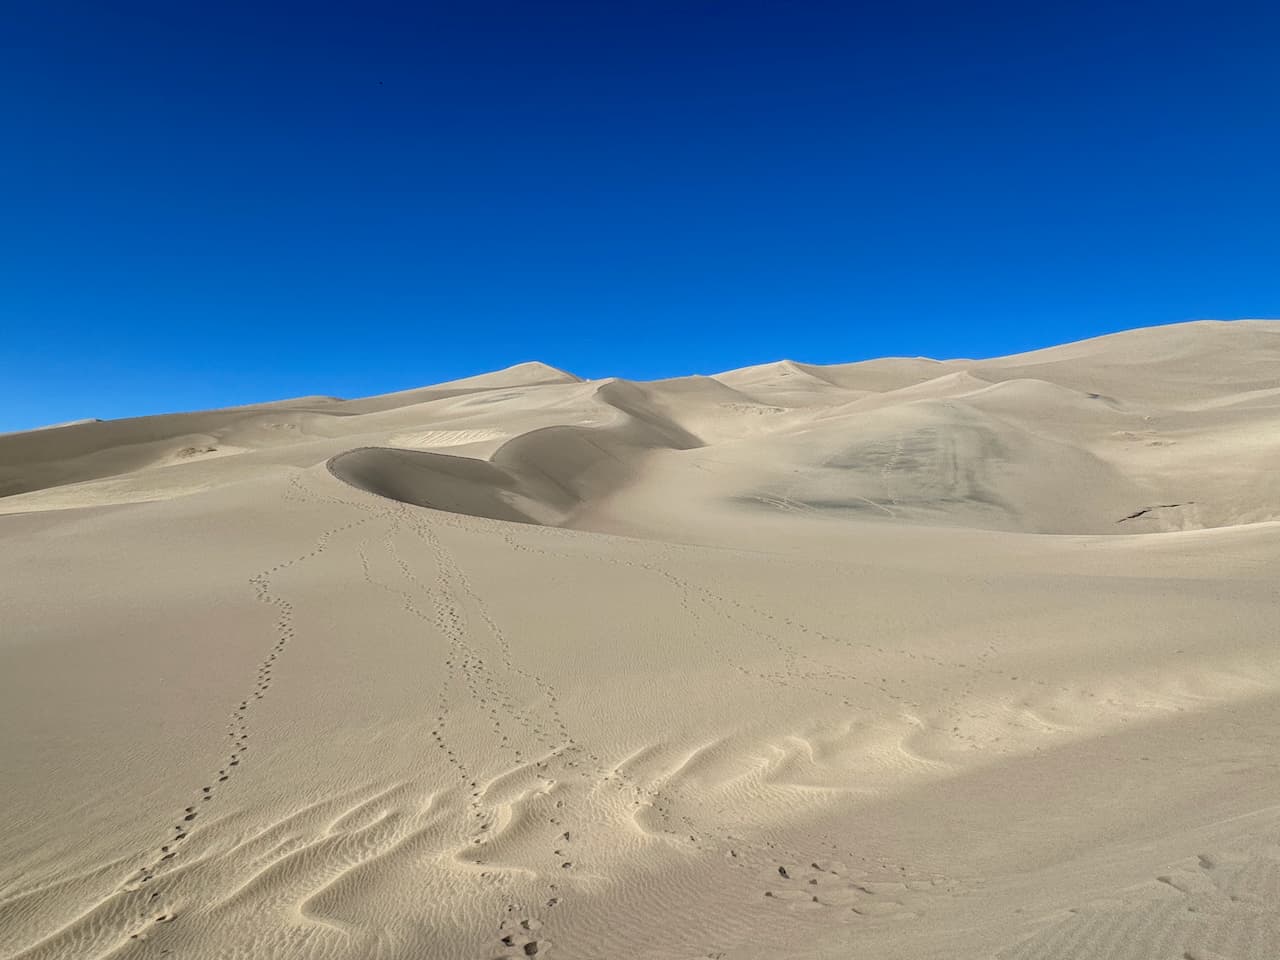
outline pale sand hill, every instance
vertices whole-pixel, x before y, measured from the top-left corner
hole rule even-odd
[[[444,385],[355,401],[313,398],[201,413],[69,425],[0,437],[0,957],[7,958],[666,958],[1273,960],[1280,948],[1280,323],[1255,321],[1147,329],[994,361],[895,359],[822,367],[790,362],[654,383],[587,381],[536,363]]]

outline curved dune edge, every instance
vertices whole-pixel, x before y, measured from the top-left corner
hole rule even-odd
[[[0,728],[6,729],[0,828],[0,958],[108,957],[561,960],[598,957],[991,960],[1276,959],[1280,868],[1278,603],[1280,520],[1211,534],[1191,525],[1280,514],[1280,333],[1236,331],[1214,361],[1215,327],[1182,331],[976,367],[906,359],[826,369],[787,362],[733,376],[637,384],[575,380],[538,366],[326,412],[298,407],[71,428],[0,440],[0,488],[57,480],[41,500],[0,501]],[[51,509],[147,499],[123,509]]]
[[[563,525],[583,508],[634,481],[646,456],[654,450],[688,449],[701,445],[701,441],[648,406],[642,392],[627,384],[615,382],[602,385],[596,393],[618,414],[612,423],[596,427],[558,425],[532,430],[505,442],[488,461],[446,454],[386,447],[360,447],[331,457],[325,465],[336,478],[363,491],[404,503],[483,518],[541,525]]]
[[[364,492],[395,501],[442,511],[523,523],[542,523],[535,516],[537,502],[519,506],[516,499],[519,481],[504,470],[488,461],[423,451],[376,447],[361,447],[336,455],[325,462],[329,472],[339,480]]]
[[[329,462],[338,478],[386,498],[481,517],[657,537],[687,534],[691,525],[748,530],[758,520],[857,520],[1049,535],[1131,535],[1228,528],[1275,521],[1280,515],[1276,485],[1280,323],[1258,321],[1133,331],[1025,355],[978,361],[894,358],[824,366],[784,361],[718,374],[642,382],[587,380],[534,363],[464,380],[348,402],[314,397],[228,409],[62,426],[0,437],[0,515],[172,499]]]

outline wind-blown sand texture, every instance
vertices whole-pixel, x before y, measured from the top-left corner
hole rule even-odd
[[[986,362],[890,359],[836,366],[783,363],[659,382],[586,381],[539,364],[354,402],[320,397],[215,411],[68,425],[0,437],[0,958],[60,958],[582,958],[1000,958],[1004,960],[1275,960],[1280,943],[1280,323],[1245,320],[1147,329]]]

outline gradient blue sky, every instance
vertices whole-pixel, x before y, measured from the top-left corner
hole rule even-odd
[[[1280,9],[1273,3],[484,3],[49,3],[4,4],[0,22],[0,431],[86,416],[114,417],[321,393],[351,396],[400,389],[537,358],[587,376],[656,377],[717,370],[784,357],[827,363],[882,355],[989,356],[1157,322],[1280,315]]]

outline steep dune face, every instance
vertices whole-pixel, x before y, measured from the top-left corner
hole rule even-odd
[[[521,501],[520,515],[543,522],[638,530],[600,506],[625,489],[626,513],[663,510],[646,480],[660,473],[679,495],[732,522],[732,510],[798,512],[809,517],[881,519],[1039,533],[1094,534],[1193,529],[1260,521],[1280,516],[1280,495],[1261,479],[1280,467],[1280,409],[1271,390],[1258,387],[1280,377],[1280,340],[1266,324],[1203,324],[1126,334],[997,361],[885,360],[825,368],[785,361],[707,378],[695,377],[641,384],[607,381],[591,399],[610,411],[591,424],[544,428],[510,441],[491,456],[507,486],[483,503]],[[432,503],[424,473],[410,502]],[[696,473],[719,473],[725,482],[711,485]],[[643,530],[662,524],[662,516],[650,516]]]
[[[73,425],[0,437],[0,956],[0,960],[319,958],[326,960],[717,959],[730,960],[1165,960],[1177,957],[1271,960],[1280,955],[1280,770],[1275,761],[1280,720],[1280,483],[1280,323],[1244,322],[1148,329],[993,361],[890,359],[825,367],[792,361],[659,382],[589,381],[537,364],[364,400],[309,398],[228,410]]]
[[[524,433],[499,446],[488,461],[392,448],[366,448],[341,454],[328,461],[333,475],[363,490],[401,502],[494,519],[558,525],[568,522],[582,505],[596,502],[633,481],[650,451],[688,449],[702,445],[698,439],[660,413],[644,390],[632,384],[612,380],[596,388],[593,398],[606,416],[601,426],[547,426]]]
[[[557,492],[515,475],[488,461],[429,452],[386,448],[360,448],[339,454],[328,461],[328,467],[334,476],[356,488],[382,498],[443,511],[523,523],[552,522],[561,514],[554,511],[557,506],[566,512],[572,501],[566,496],[556,496]]]
[[[630,489],[628,511],[669,512],[644,518],[644,530],[681,522],[672,501],[691,496],[703,511],[798,509],[810,515],[887,517],[905,521],[1047,533],[1151,532],[1256,522],[1280,516],[1280,493],[1264,479],[1280,468],[1280,334],[1268,322],[1196,323],[1137,331],[1012,357],[985,361],[879,360],[825,367],[784,361],[708,377],[689,377],[643,384],[612,380],[591,384],[542,364],[524,364],[496,373],[365,400],[306,399],[232,410],[77,425],[0,437],[0,493],[33,495],[10,501],[12,510],[119,498],[121,480],[41,498],[40,490],[108,478],[147,477],[144,499],[238,481],[247,462],[297,465],[335,457],[335,474],[390,499],[500,519],[639,530],[607,518],[609,501]],[[683,480],[669,493],[640,489],[656,474]],[[489,467],[453,464],[434,451],[489,462]],[[712,485],[690,472],[719,473],[726,482]],[[738,464],[731,478],[717,463]]]

